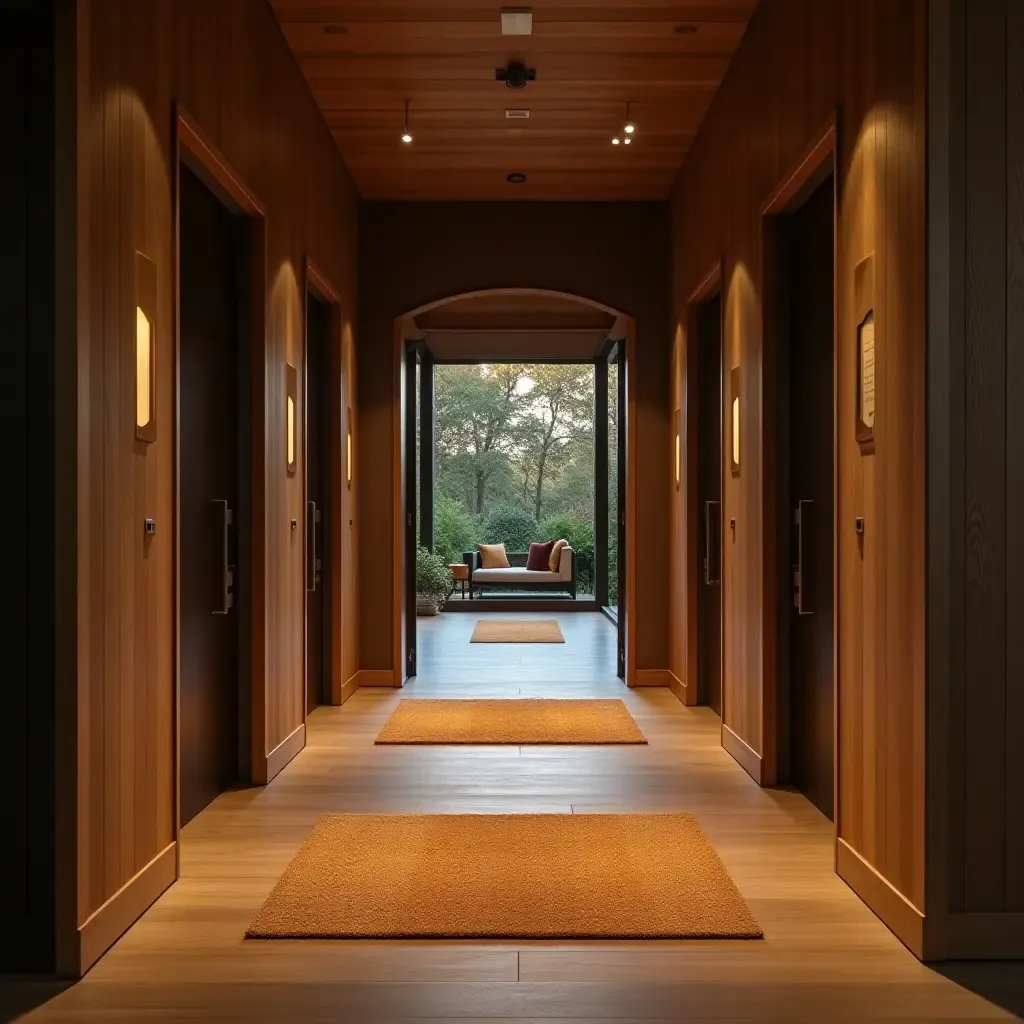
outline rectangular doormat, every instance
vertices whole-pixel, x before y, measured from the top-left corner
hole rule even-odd
[[[694,816],[686,814],[345,815],[327,815],[320,819],[248,928],[247,938],[623,938],[762,938],[762,931]]]
[[[556,620],[479,620],[470,639],[470,643],[564,643],[564,637]]]
[[[568,744],[643,744],[647,742],[622,699],[403,699],[376,738],[376,744],[513,744],[517,745]]]

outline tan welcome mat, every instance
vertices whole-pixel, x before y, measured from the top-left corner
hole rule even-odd
[[[694,817],[687,814],[328,815],[320,819],[248,928],[248,938],[760,938],[763,932]]]
[[[621,699],[406,699],[401,701],[376,739],[377,744],[642,744],[647,741]]]
[[[564,643],[564,637],[556,620],[479,620],[470,639],[470,643]]]

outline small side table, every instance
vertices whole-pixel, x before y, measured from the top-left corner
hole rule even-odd
[[[449,569],[451,570],[453,579],[453,584],[458,583],[462,584],[461,594],[463,598],[466,596],[466,588],[469,581],[469,566],[465,563],[454,563],[449,565]]]

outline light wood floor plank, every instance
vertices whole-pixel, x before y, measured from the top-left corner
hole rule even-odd
[[[342,708],[320,708],[308,720],[308,746],[268,788],[226,792],[182,830],[181,879],[82,981],[42,1005],[26,1019],[34,1021],[417,1021],[641,1021],[936,1021],[1013,1019],[1008,1013],[917,962],[833,872],[832,825],[797,792],[759,789],[720,746],[720,722],[707,708],[687,709],[666,689],[627,690],[614,675],[615,629],[598,615],[559,615],[566,643],[535,650],[468,643],[477,615],[454,614],[420,622],[420,676],[403,690],[360,690]],[[694,813],[766,932],[763,942],[247,942],[241,937],[247,924],[321,813],[688,811]],[[373,739],[401,697],[622,697],[650,742],[646,748],[516,748],[374,747]]]

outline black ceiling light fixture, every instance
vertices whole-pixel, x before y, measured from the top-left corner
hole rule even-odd
[[[495,69],[495,79],[505,83],[508,88],[515,89],[523,89],[528,82],[536,81],[536,70],[527,68],[522,62],[512,61],[504,68]]]
[[[522,172],[512,172],[507,175],[507,182],[515,184],[521,184],[526,182],[527,178],[526,174]]]

